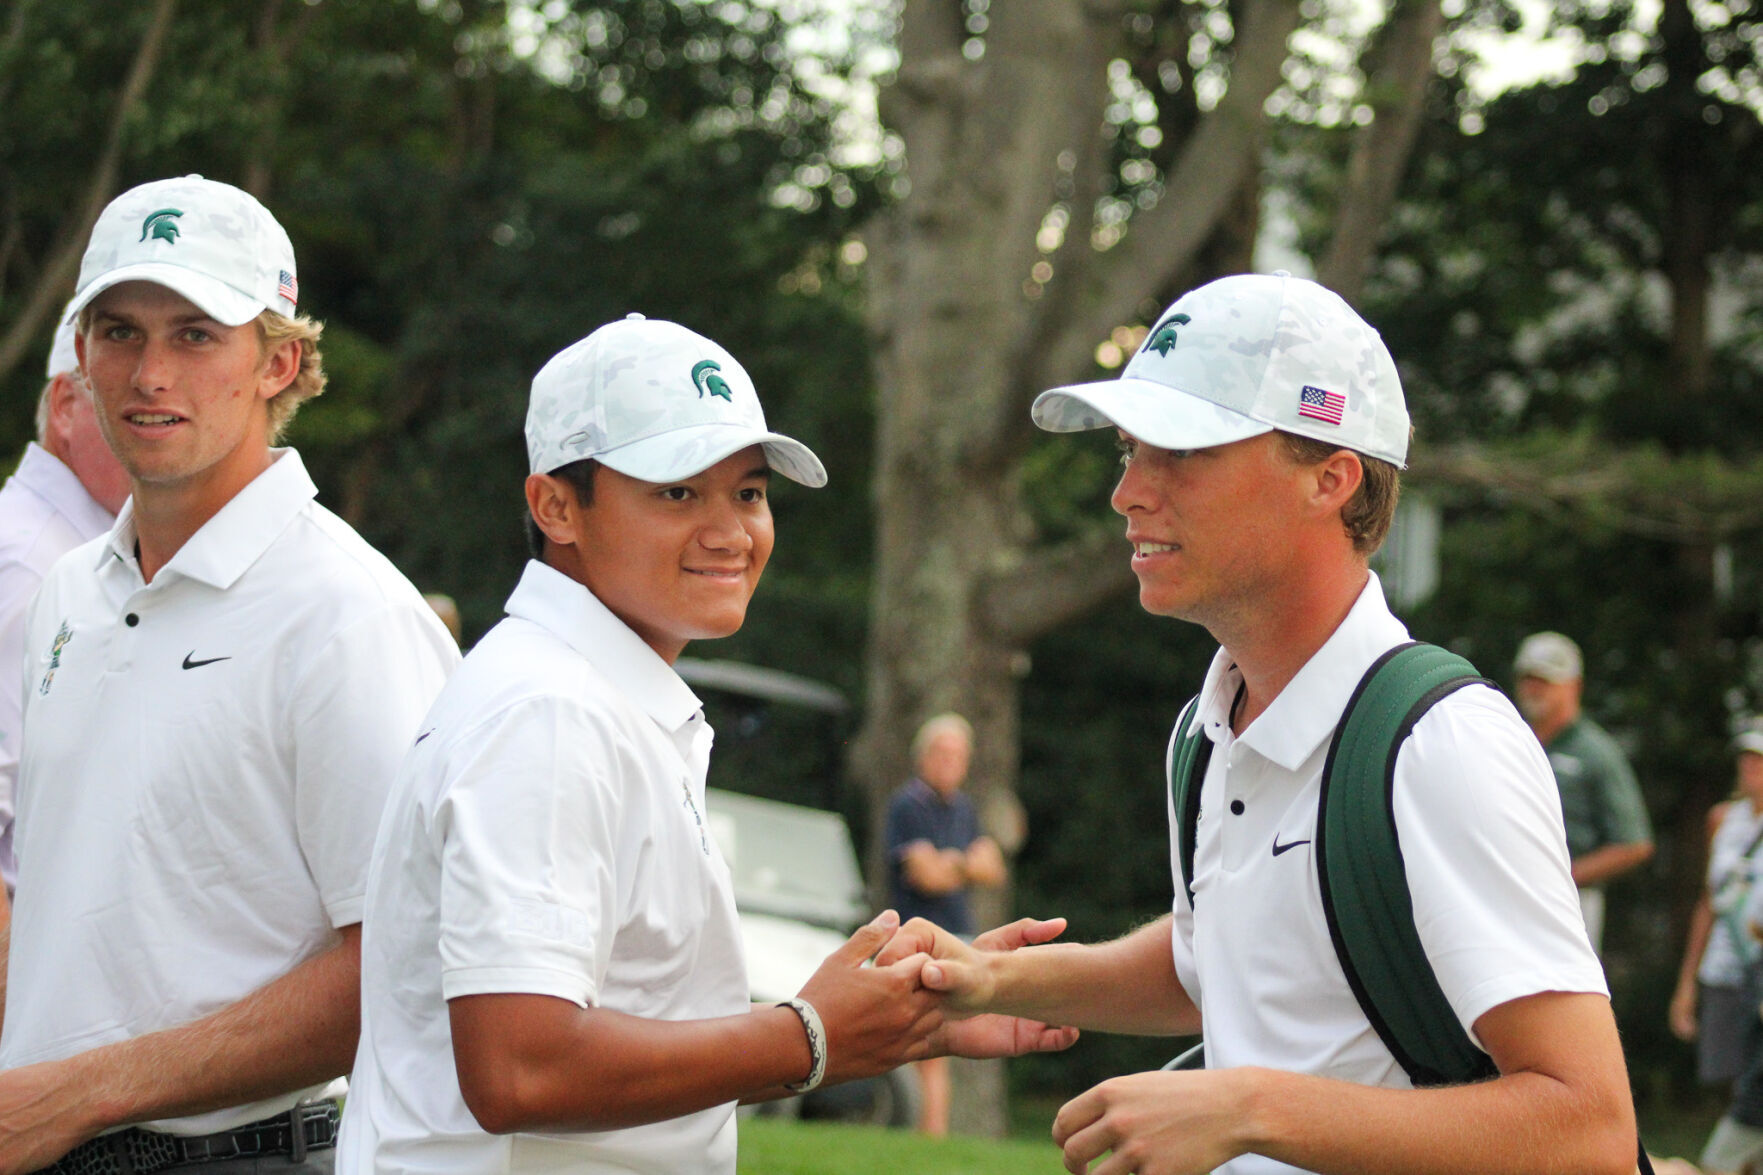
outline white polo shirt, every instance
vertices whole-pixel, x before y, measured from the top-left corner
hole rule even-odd
[[[339,1173],[455,1172],[726,1173],[735,1171],[734,1103],[651,1125],[605,1132],[491,1135],[481,1129],[462,1099],[452,1048],[447,1000],[483,993],[533,993],[663,1021],[743,1014],[751,1008],[729,871],[703,820],[705,778],[712,736],[696,697],[668,665],[582,586],[543,563],[531,562],[507,605],[508,616],[472,650],[431,711],[397,779],[374,853],[364,930],[362,1032],[337,1160]],[[596,1081],[592,1057],[583,1057],[582,1082]]]
[[[24,747],[18,793],[19,884],[13,922],[0,1069],[59,1058],[181,1024],[222,1009],[338,942],[336,928],[359,922],[374,829],[401,754],[459,654],[419,594],[390,563],[314,499],[315,489],[295,451],[285,451],[189,539],[148,585],[139,572],[131,504],[108,535],[72,552],[53,568],[28,616]],[[213,1132],[277,1113],[310,1091],[297,1091],[227,1110],[153,1124],[175,1133]]]
[[[1378,656],[1409,638],[1403,625],[1389,613],[1375,574],[1340,627],[1242,736],[1233,738],[1228,717],[1242,677],[1221,649],[1204,682],[1197,722],[1214,745],[1202,791],[1194,871],[1195,909],[1190,909],[1181,881],[1171,810],[1171,854],[1175,883],[1173,951],[1177,976],[1202,1013],[1208,1068],[1263,1066],[1378,1086],[1408,1088],[1410,1081],[1363,1016],[1338,962],[1326,923],[1312,849],[1322,769],[1332,734],[1358,681]],[[1503,694],[1484,686],[1468,686],[1448,696],[1419,721],[1396,761],[1393,805],[1419,933],[1446,996],[1467,1032],[1483,1013],[1512,999],[1548,991],[1608,993],[1601,967],[1588,942],[1571,877],[1558,792],[1541,746]],[[1285,1164],[1250,1154],[1219,1169],[1237,1175],[1293,1171]]]
[[[0,488],[0,877],[10,890],[17,875],[12,848],[15,786],[21,742],[24,644],[26,611],[50,568],[63,554],[109,530],[114,517],[89,494],[76,475],[58,459],[32,441],[13,475]]]

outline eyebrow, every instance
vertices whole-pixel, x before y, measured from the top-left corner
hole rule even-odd
[[[94,310],[93,317],[94,324],[101,322],[109,322],[127,325],[138,325],[138,316],[133,316],[117,310]],[[173,319],[171,325],[178,328],[195,325],[224,326],[218,320],[204,313],[198,313]]]

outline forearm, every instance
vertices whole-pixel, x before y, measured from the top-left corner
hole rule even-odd
[[[1584,887],[1600,884],[1643,863],[1653,855],[1654,845],[1650,841],[1605,845],[1572,861],[1572,877],[1576,885]]]
[[[53,1064],[63,1068],[63,1087],[86,1100],[95,1132],[120,1124],[207,1112],[319,1084],[349,1072],[359,1032],[359,926],[347,927],[342,942],[224,1009],[188,1024],[104,1046]]]
[[[804,1028],[792,1009],[767,1006],[737,1016],[685,1021],[650,1020],[603,1009],[579,1009],[544,1033],[506,1032],[498,1015],[486,1015],[473,1001],[503,1000],[507,997],[471,996],[449,1001],[458,1071],[464,1098],[483,1128],[493,1133],[544,1130],[589,1131],[621,1128],[666,1120],[732,1101],[761,1100],[781,1094],[783,1083],[806,1079],[812,1060]]]
[[[969,884],[984,887],[995,887],[1003,884],[1008,876],[1001,849],[990,837],[982,836],[971,844],[964,855],[962,863],[964,875]]]
[[[1200,1032],[1200,1014],[1176,976],[1171,949],[1171,918],[1166,916],[1119,939],[1092,945],[1054,943],[1007,952],[985,952],[981,957],[992,984],[984,1009],[1089,1030],[1146,1035],[1179,1035]]]
[[[87,1139],[115,1126],[220,1109],[311,1086],[348,1072],[359,1031],[359,927],[348,927],[340,944],[222,1010],[192,1023],[104,1046],[61,1060],[26,1065],[0,1073],[0,1173],[35,1171]]]
[[[902,860],[903,879],[910,890],[922,896],[933,897],[956,892],[964,888],[967,883],[964,855],[959,849],[937,849],[926,843],[921,843],[908,850]]]
[[[1241,1076],[1248,1086],[1245,1149],[1324,1175],[1413,1175],[1497,1171],[1507,1175],[1557,1173],[1630,1175],[1637,1159],[1633,1116],[1624,1099],[1575,1088],[1542,1073],[1524,1072],[1473,1085],[1419,1091],[1385,1089],[1271,1070],[1247,1070]]]
[[[1711,901],[1705,889],[1693,909],[1678,977],[1679,990],[1693,986],[1712,930],[1713,920]]]

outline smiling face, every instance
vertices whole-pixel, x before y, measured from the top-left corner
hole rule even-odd
[[[672,664],[689,641],[729,636],[738,630],[773,547],[774,531],[766,490],[770,474],[762,448],[753,445],[690,478],[670,483],[652,483],[632,478],[603,466],[595,471],[591,503],[581,506],[569,486],[544,474],[528,478],[528,499],[536,520],[549,541],[548,560],[582,584],[663,658]]]
[[[1228,444],[1194,450],[1163,450],[1121,433],[1124,469],[1110,502],[1127,520],[1127,540],[1133,544],[1132,568],[1139,581],[1141,605],[1151,613],[1201,623],[1217,634],[1235,617],[1250,613],[1275,599],[1302,566],[1292,556],[1308,539],[1303,526],[1308,516],[1304,482],[1306,469],[1287,458],[1277,435],[1271,433]]]
[[[270,429],[267,401],[289,384],[298,370],[300,343],[290,340],[265,355],[255,324],[225,327],[178,293],[152,282],[125,282],[107,290],[92,302],[90,325],[78,341],[101,432],[129,476],[137,501],[176,494],[189,508],[210,515],[267,467]]]

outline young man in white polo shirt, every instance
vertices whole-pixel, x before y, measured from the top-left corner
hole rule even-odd
[[[458,652],[419,594],[387,561],[320,505],[296,451],[270,447],[300,402],[323,389],[315,323],[297,315],[294,257],[285,232],[259,203],[238,188],[192,176],[142,185],[114,199],[96,223],[71,308],[101,430],[129,475],[133,496],[108,534],[72,552],[52,569],[28,616],[24,745],[18,789],[18,887],[7,964],[0,1069],[0,1171],[161,1171],[200,1164],[206,1172],[331,1170],[337,1109],[333,1102],[302,1105],[349,1067],[358,1023],[359,924],[370,846],[392,773]]]
[[[553,358],[534,380],[527,424],[534,553],[500,623],[474,649],[437,701],[399,775],[373,857],[363,944],[363,1027],[338,1163],[343,1172],[733,1173],[736,1103],[882,1071],[941,1046],[988,1054],[1069,1044],[1073,1033],[993,1017],[974,1022],[953,1040],[918,982],[919,956],[880,969],[862,966],[894,933],[892,912],[859,930],[787,1005],[751,1008],[729,872],[704,821],[704,788],[712,735],[696,698],[671,667],[689,641],[730,635],[739,628],[774,543],[767,489],[773,471],[810,487],[826,482],[820,461],[802,444],[768,430],[750,378],[721,346],[678,325],[634,317],[605,326]]]
[[[127,475],[104,441],[89,394],[79,369],[73,322],[63,321],[55,335],[36,412],[36,438],[0,492],[0,669],[0,798],[0,875],[6,886],[0,897],[0,929],[5,926],[10,914],[9,896],[16,872],[12,849],[13,801],[22,731],[23,675],[11,671],[22,663],[26,611],[51,566],[69,550],[107,531],[129,492]]]
[[[1418,720],[1394,767],[1394,814],[1420,939],[1453,1013],[1496,1064],[1499,1076],[1480,1083],[1416,1090],[1361,1010],[1337,958],[1322,908],[1312,847],[1324,759],[1350,694],[1378,656],[1408,640],[1366,562],[1389,526],[1411,430],[1394,365],[1377,334],[1329,290],[1285,275],[1229,277],[1187,294],[1163,315],[1119,380],[1050,390],[1035,401],[1035,422],[1052,432],[1115,427],[1125,464],[1115,492],[1146,610],[1204,625],[1221,645],[1201,688],[1195,725],[1213,745],[1202,787],[1190,906],[1173,837],[1176,882],[1173,914],[1113,943],[982,954],[929,927],[909,925],[891,949],[932,948],[923,978],[963,1007],[1007,1011],[1112,1031],[1205,1034],[1206,1070],[1136,1074],[1106,1082],[1064,1106],[1053,1130],[1071,1172],[1434,1172],[1632,1172],[1636,1163],[1633,1109],[1604,980],[1580,919],[1553,780],[1537,742],[1504,696],[1479,684],[1452,692]]]

